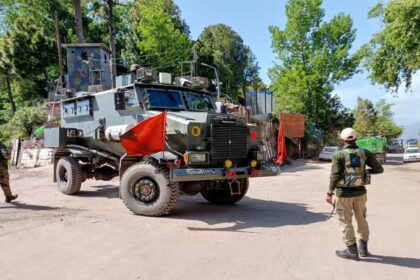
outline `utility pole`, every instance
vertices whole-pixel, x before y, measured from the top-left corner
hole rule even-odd
[[[116,56],[115,41],[114,30],[113,9],[114,4],[113,0],[106,0],[108,5],[108,24],[109,30],[110,44],[111,54],[110,63],[112,82],[112,87],[115,88],[116,84],[115,82],[116,78]]]
[[[75,20],[74,22],[77,40],[77,44],[78,42],[79,44],[84,42],[83,28],[82,15],[81,1],[79,0],[73,0],[73,5],[75,13]]]
[[[62,91],[64,83],[63,78],[64,80],[64,72],[62,58],[61,38],[60,33],[59,24],[58,13],[56,10],[55,15],[55,22],[56,42],[58,54],[59,70],[60,77],[59,75],[59,87],[62,93]]]

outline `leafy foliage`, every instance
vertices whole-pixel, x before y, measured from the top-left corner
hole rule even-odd
[[[354,128],[355,128],[359,135],[369,135],[367,134],[380,135],[384,136],[388,139],[398,138],[403,132],[403,128],[396,125],[392,119],[393,115],[391,110],[392,104],[388,104],[385,100],[381,99],[375,105],[370,101],[366,99],[358,98],[357,105],[353,112],[355,120]]]
[[[21,137],[26,137],[30,136],[36,127],[41,125],[46,122],[47,117],[46,113],[38,107],[23,107],[18,109],[11,119],[6,123],[0,126],[0,141],[5,142],[9,142],[12,138]]]
[[[179,62],[189,59],[191,43],[188,35],[189,29],[184,21],[180,20],[179,9],[171,0],[136,0],[130,7],[129,12],[131,24],[132,34],[136,42],[126,42],[129,47],[125,50],[124,55],[127,59],[133,63],[140,63],[145,66],[151,66],[160,71],[176,72],[179,68]],[[133,39],[128,36],[127,40],[131,41]]]
[[[51,61],[48,51],[52,49],[53,43],[45,34],[45,30],[37,24],[33,17],[29,16],[25,18],[19,18],[14,21],[12,28],[3,35],[0,42],[0,72],[3,75],[12,75],[19,79],[18,83],[25,83],[25,80],[29,78],[36,82],[38,87],[42,91],[42,87],[46,85],[45,81],[48,77],[47,69]],[[31,95],[22,97],[26,99],[35,98]]]
[[[241,36],[230,27],[224,24],[217,24],[215,25],[207,26],[199,36],[193,48],[196,50],[201,62],[213,65],[217,68],[222,85],[221,87],[224,92],[228,93],[231,97],[235,97],[241,94],[241,92],[246,84],[257,79],[259,70],[255,57],[249,48],[245,45]],[[201,73],[209,77],[214,77],[213,71],[202,67]]]
[[[351,120],[349,113],[343,108],[339,99],[331,95],[335,85],[351,77],[357,70],[361,57],[359,53],[350,54],[350,49],[355,38],[355,30],[352,25],[352,21],[349,16],[342,14],[336,15],[328,22],[323,21],[324,11],[321,7],[322,0],[290,0],[286,5],[287,24],[283,30],[276,26],[269,26],[272,37],[272,47],[280,63],[270,70],[270,76],[275,88],[276,104],[276,111],[306,114],[307,122],[324,131],[324,135],[341,128],[344,123],[348,125]]]
[[[368,45],[365,45],[362,49],[366,58],[365,64],[370,71],[370,77],[373,82],[384,85],[388,90],[397,91],[401,84],[405,84],[406,90],[410,87],[413,74],[420,69],[420,1],[416,0],[393,0],[388,2],[386,6],[379,4],[372,9],[369,14],[370,17],[379,17],[383,23],[383,29],[375,35]]]

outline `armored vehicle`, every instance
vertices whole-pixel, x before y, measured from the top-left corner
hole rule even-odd
[[[45,146],[55,148],[54,159],[54,180],[58,185],[59,190],[65,194],[72,195],[78,193],[83,182],[88,179],[110,180],[116,176],[120,176],[120,196],[127,207],[136,214],[151,216],[159,216],[169,213],[175,206],[180,195],[194,195],[200,193],[209,202],[217,204],[232,204],[242,199],[248,190],[250,177],[269,176],[276,176],[279,171],[278,167],[269,161],[265,151],[261,150],[261,138],[257,126],[239,117],[221,112],[216,105],[215,95],[202,88],[202,79],[178,79],[184,82],[174,86],[168,74],[160,76],[168,81],[157,81],[142,68],[137,70],[133,80],[122,86],[97,92],[82,91],[60,101],[61,111],[61,122],[59,127],[45,128]],[[161,113],[166,110],[165,151],[145,156],[128,155],[120,142],[120,136],[136,124]],[[83,47],[79,45],[72,45],[73,49]]]

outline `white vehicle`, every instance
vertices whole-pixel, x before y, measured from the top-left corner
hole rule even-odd
[[[336,152],[342,148],[335,146],[328,146],[323,148],[319,155],[319,159],[320,161],[325,160],[332,160],[332,158],[335,153]]]
[[[403,162],[418,161],[420,161],[420,149],[416,147],[410,147],[405,150],[403,156]]]

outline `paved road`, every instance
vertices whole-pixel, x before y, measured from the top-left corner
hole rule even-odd
[[[327,219],[331,208],[323,201],[327,188],[330,163],[298,162],[278,177],[253,179],[248,197],[235,206],[216,206],[208,204],[199,196],[182,198],[174,214],[168,217],[152,218],[131,215],[118,198],[117,181],[106,182],[88,181],[79,196],[62,196],[51,181],[50,167],[12,172],[12,185],[19,194],[20,201],[9,205],[0,203],[0,279],[219,279],[420,279],[420,224],[419,219],[420,201],[420,163],[402,164],[399,156],[393,156],[383,175],[373,176],[368,193],[368,219],[370,223],[372,236],[370,247],[376,257],[357,262],[338,259],[334,254],[335,249],[343,247],[336,217]]]

